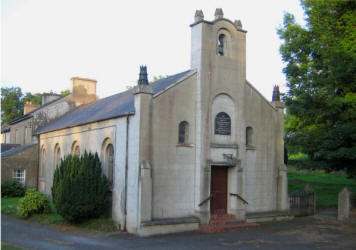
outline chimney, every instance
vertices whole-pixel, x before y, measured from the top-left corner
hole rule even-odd
[[[90,103],[97,100],[96,91],[96,85],[97,81],[92,79],[76,77],[72,77],[74,78],[71,78],[72,82],[72,97],[74,100],[76,106],[78,106],[82,104],[85,104]]]
[[[63,95],[52,93],[53,92],[49,93],[43,93],[42,96],[42,100],[41,105],[43,105],[55,100],[61,97]]]
[[[40,107],[40,105],[36,104],[32,104],[32,102],[31,101],[27,101],[24,106],[24,115],[25,115],[36,109]]]

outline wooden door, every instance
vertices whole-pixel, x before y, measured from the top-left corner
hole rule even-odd
[[[223,167],[216,167],[212,166],[211,173],[211,195],[210,208],[211,214],[226,214],[227,212],[227,168]]]

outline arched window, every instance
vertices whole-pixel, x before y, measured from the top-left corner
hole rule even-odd
[[[246,146],[252,146],[253,144],[253,128],[251,127],[247,127],[246,130]]]
[[[79,156],[80,154],[80,150],[79,145],[77,141],[75,141],[75,143],[74,141],[72,145],[72,149],[71,151],[72,155]]]
[[[184,121],[183,121],[179,123],[178,139],[178,143],[180,144],[184,144],[188,142],[189,129],[189,125],[188,122]]]
[[[225,52],[226,50],[226,38],[224,34],[220,34],[218,37],[218,54],[219,56],[223,56],[227,53]]]
[[[215,118],[215,134],[220,135],[231,135],[231,121],[230,117],[227,113],[223,112],[221,112],[217,114]]]
[[[113,182],[114,162],[114,148],[112,143],[110,139],[108,138],[104,140],[102,147],[102,154],[101,152],[102,158],[102,168],[104,173],[107,177],[109,181],[110,185],[111,189],[112,188]]]
[[[106,148],[105,154],[107,169],[107,174],[109,182],[112,184],[113,180],[113,174],[114,156],[114,149],[112,144],[109,144]]]
[[[42,147],[41,152],[40,172],[39,174],[40,178],[44,178],[45,176],[45,172],[46,156],[46,151],[44,147]]]
[[[61,158],[61,150],[58,143],[57,143],[55,147],[54,154],[54,163],[55,167],[59,167]]]

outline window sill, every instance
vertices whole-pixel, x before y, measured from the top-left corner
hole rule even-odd
[[[247,145],[246,148],[246,150],[256,150],[256,147],[251,145]]]
[[[175,146],[178,147],[194,147],[194,144],[188,143],[179,143]]]

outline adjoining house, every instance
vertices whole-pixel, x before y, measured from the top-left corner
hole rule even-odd
[[[80,106],[97,100],[96,93],[96,81],[94,80],[75,77],[72,80],[72,93],[66,96],[50,93],[44,93],[42,96],[42,105],[35,105],[29,102],[24,105],[24,115],[5,124],[1,129],[2,139],[1,149],[2,153],[1,158],[1,179],[4,180],[13,178],[18,180],[22,183],[29,187],[38,188],[38,152],[37,137],[34,132],[39,128],[47,124],[51,121],[56,119],[66,113]]]
[[[278,86],[274,90],[272,102],[264,98],[246,79],[246,32],[239,21],[233,22],[224,18],[221,9],[216,9],[214,21],[204,20],[203,11],[196,11],[195,21],[191,26],[191,69],[148,84],[146,66],[141,67],[137,86],[133,89],[79,107],[37,130],[39,137],[40,159],[39,190],[50,196],[54,170],[60,159],[69,154],[81,154],[85,150],[99,153],[105,173],[112,183],[112,217],[121,227],[131,233],[147,235],[191,230],[208,223],[214,215],[232,215],[240,220],[256,219],[266,217],[273,218],[288,210],[286,168],[284,164],[283,117],[284,104],[280,102]]]

